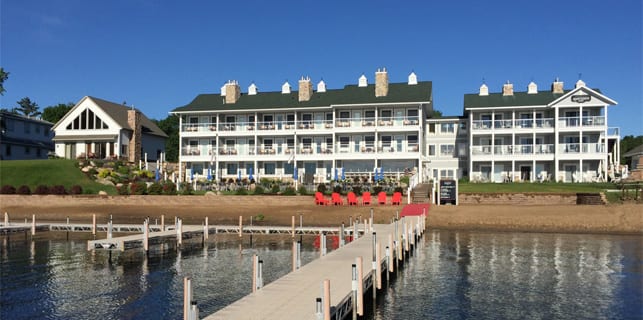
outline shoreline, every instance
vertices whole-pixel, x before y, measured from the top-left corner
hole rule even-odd
[[[91,223],[92,215],[97,214],[97,223],[106,223],[111,214],[115,223],[141,223],[148,216],[153,219],[165,215],[165,222],[173,222],[174,217],[181,217],[185,224],[201,224],[206,216],[211,224],[238,224],[241,215],[245,224],[249,224],[251,216],[263,215],[265,219],[259,222],[255,219],[254,224],[291,226],[293,215],[298,226],[300,214],[305,226],[338,226],[360,216],[364,219],[369,216],[372,207],[375,223],[388,223],[403,206],[384,205],[350,206],[315,206],[313,196],[112,196],[108,197],[90,196],[37,196],[0,195],[0,212],[8,212],[11,221],[24,222],[25,217],[31,222],[31,215],[35,213],[37,221],[65,221],[68,216],[71,222],[82,223]],[[434,229],[454,229],[501,232],[574,233],[643,235],[643,204],[595,205],[481,205],[430,206],[426,227]]]

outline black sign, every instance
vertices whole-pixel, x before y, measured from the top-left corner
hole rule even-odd
[[[439,189],[440,195],[439,193],[440,204],[451,203],[456,204],[457,195],[456,186],[456,180],[440,180],[439,185]]]
[[[591,96],[589,95],[573,95],[571,98],[572,102],[580,103],[584,103],[589,101],[591,100]]]

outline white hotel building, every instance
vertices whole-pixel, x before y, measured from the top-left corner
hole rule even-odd
[[[389,83],[386,69],[375,72],[375,84],[368,84],[365,76],[360,77],[357,85],[348,85],[341,89],[327,90],[324,82],[320,80],[315,91],[309,78],[301,78],[297,92],[286,81],[280,92],[259,92],[253,83],[244,94],[236,81],[230,81],[223,86],[220,94],[200,94],[189,104],[172,110],[180,119],[180,162],[186,177],[203,178],[210,172],[213,179],[246,178],[252,173],[254,178],[292,179],[295,167],[299,181],[310,183],[328,182],[343,172],[346,178],[369,176],[378,167],[388,176],[394,177],[408,169],[419,173],[419,182],[435,179],[468,177],[472,181],[488,182],[529,181],[592,182],[604,178],[607,168],[618,162],[619,129],[607,127],[608,107],[617,103],[579,80],[573,90],[564,90],[562,82],[555,81],[550,91],[539,91],[533,82],[529,84],[527,92],[513,92],[513,84],[504,84],[502,93],[489,93],[486,85],[481,85],[479,93],[464,95],[464,116],[432,118],[432,83],[428,81],[418,82],[415,74],[411,72],[406,83]]]
[[[390,176],[402,172],[419,168],[424,152],[423,140],[427,115],[432,112],[432,83],[428,81],[418,82],[414,72],[409,75],[407,83],[389,83],[387,71],[383,69],[375,72],[375,84],[369,84],[364,74],[359,79],[357,85],[348,85],[341,89],[327,90],[324,82],[320,81],[314,90],[310,78],[301,78],[298,91],[292,91],[287,81],[280,92],[260,92],[253,83],[243,94],[237,82],[231,80],[223,86],[220,94],[201,94],[188,104],[170,112],[180,117],[180,161],[186,177],[203,178],[210,174],[214,179],[247,178],[252,173],[254,178],[292,179],[295,167],[299,181],[310,183],[326,182],[335,179],[335,175],[349,177],[366,177],[377,168]]]

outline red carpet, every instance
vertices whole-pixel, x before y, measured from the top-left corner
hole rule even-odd
[[[429,206],[428,202],[423,204],[408,204],[404,206],[400,214],[400,217],[409,216],[416,216],[421,215],[425,212],[428,216],[429,210]]]

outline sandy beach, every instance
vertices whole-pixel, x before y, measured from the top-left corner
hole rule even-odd
[[[185,224],[201,224],[205,217],[209,218],[210,224],[237,224],[240,216],[248,223],[253,215],[255,223],[267,225],[290,225],[293,214],[298,222],[301,214],[305,225],[326,226],[337,226],[359,216],[368,217],[372,207],[376,223],[388,223],[402,207],[389,205],[351,206],[315,206],[312,196],[111,196],[107,197],[93,196],[40,196],[0,195],[0,211],[9,213],[11,221],[23,221],[34,213],[39,221],[64,221],[68,216],[71,221],[81,223],[91,222],[92,215],[96,213],[98,222],[106,222],[111,215],[115,223],[141,223],[147,217],[155,219],[165,214],[166,221],[173,221],[175,216],[183,218]],[[429,213],[428,228],[473,229],[478,230],[580,233],[643,234],[643,204],[623,204],[619,205],[550,205],[514,206],[482,205],[432,206]],[[263,214],[264,220],[257,223],[256,217]]]

